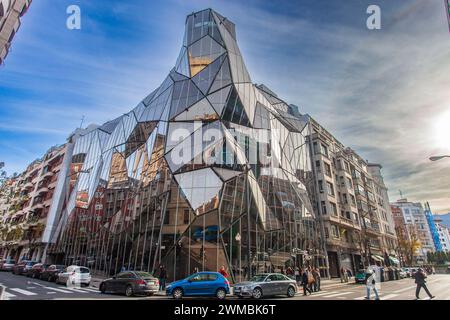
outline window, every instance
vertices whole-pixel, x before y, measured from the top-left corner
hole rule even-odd
[[[331,177],[331,169],[330,165],[324,162],[325,174],[329,177]]]
[[[170,210],[166,210],[164,218],[164,225],[169,225],[170,223]]]
[[[352,179],[351,179],[347,177],[348,186],[351,190],[353,188],[353,184]]]
[[[318,160],[314,162],[316,163],[315,164],[317,172],[321,172],[321,165],[319,160]]]
[[[350,194],[351,202],[352,205],[355,206],[356,206],[356,201],[355,196],[354,196]]]
[[[183,220],[184,224],[189,224],[190,220],[190,214],[189,209],[185,209],[184,212]]]
[[[328,195],[335,197],[333,196],[335,196],[334,187],[332,183],[328,182],[327,183],[327,191]]]
[[[327,214],[327,207],[325,201],[321,201],[321,206],[322,214],[325,215]]]
[[[329,231],[327,227],[324,228],[325,233],[325,237],[328,238],[329,238]]]
[[[332,235],[333,237],[339,239],[340,237],[338,227],[334,225],[331,225],[331,229]]]
[[[322,142],[321,144],[321,153],[328,158],[329,157],[327,145],[326,147]]]
[[[332,214],[335,216],[339,215],[337,213],[337,208],[335,203],[330,202],[330,203],[332,210]]]
[[[320,152],[318,147],[318,143],[316,142],[313,143],[314,154],[319,154]]]
[[[348,198],[346,193],[344,193],[343,196],[343,200],[344,204],[348,204]]]
[[[323,187],[323,181],[322,180],[318,180],[319,190],[320,193],[323,193],[324,192]]]

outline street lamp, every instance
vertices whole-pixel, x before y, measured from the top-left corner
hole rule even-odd
[[[450,158],[450,155],[443,155],[441,156],[433,156],[428,159],[431,161],[436,161],[440,160],[444,158]]]

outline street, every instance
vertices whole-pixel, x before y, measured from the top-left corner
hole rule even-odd
[[[68,288],[63,285],[58,285],[54,283],[28,278],[24,276],[13,275],[12,273],[0,272],[0,285],[6,288],[2,298],[5,300],[118,300],[149,300],[168,299],[163,292],[151,297],[135,297],[129,298],[121,295],[101,294],[95,286],[88,287]],[[305,297],[300,291],[295,297],[289,300],[364,300],[366,292],[365,285],[357,284],[351,282],[342,284],[339,280],[324,280],[321,292],[314,293]],[[381,300],[415,300],[415,287],[414,280],[408,278],[402,280],[385,282],[381,283],[380,296]],[[428,277],[427,285],[436,300],[450,300],[450,275],[433,275]],[[426,294],[422,289],[421,294],[421,300],[429,300]],[[186,300],[198,300],[203,298],[186,298]],[[275,299],[286,300],[286,297],[275,297]],[[235,299],[235,297],[230,296],[226,299]],[[371,298],[374,299],[373,292]]]

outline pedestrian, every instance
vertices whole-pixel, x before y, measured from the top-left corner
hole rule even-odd
[[[418,300],[420,299],[419,295],[421,288],[425,288],[424,289],[430,298],[431,299],[433,299],[435,296],[432,295],[428,289],[425,283],[426,283],[426,280],[425,280],[427,277],[422,268],[419,268],[417,272],[415,274],[415,283],[417,284],[416,291],[416,300]]]
[[[370,300],[370,297],[371,289],[374,291],[375,295],[375,300],[379,300],[379,297],[377,287],[376,275],[374,271],[371,269],[370,268],[367,272],[368,276],[369,275],[366,281],[366,285],[367,295],[365,298],[366,300]]]
[[[308,291],[310,295],[312,294],[311,290],[308,287],[308,271],[306,268],[302,275],[302,283],[304,296],[308,295],[307,294]]]
[[[194,267],[193,274],[194,272],[194,274],[199,272],[199,268],[198,267]]]
[[[220,274],[226,278],[228,277],[228,274],[225,268],[225,266],[222,266],[219,271]]]
[[[299,283],[300,285],[301,279],[301,271],[299,267],[295,267],[295,269],[294,273],[295,279],[298,285]]]
[[[119,271],[121,272],[125,272],[126,270],[125,266],[122,266],[121,270]]]
[[[280,269],[280,273],[284,275],[285,273],[283,266],[281,266]]]
[[[162,265],[160,265],[159,272],[159,285],[160,283],[159,289],[160,291],[164,291],[165,289],[165,285],[167,274],[164,266]]]
[[[345,268],[341,267],[340,272],[340,277],[341,283],[345,282],[345,274],[344,269]]]
[[[319,268],[313,268],[312,274],[314,278],[314,282],[313,291],[316,292],[320,291],[320,273],[318,269]]]

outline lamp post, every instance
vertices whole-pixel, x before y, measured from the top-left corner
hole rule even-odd
[[[431,161],[438,161],[444,158],[450,158],[450,155],[443,155],[439,156],[433,156],[428,159]]]

